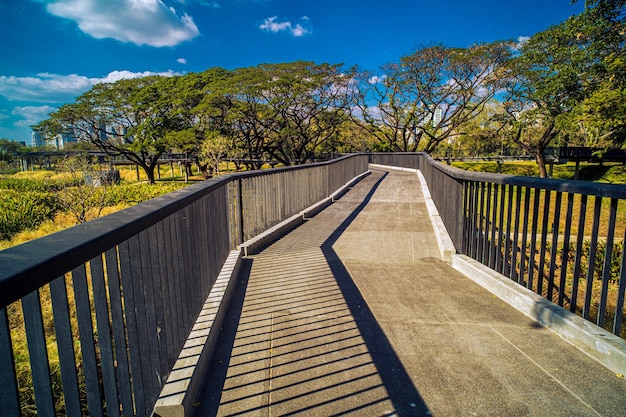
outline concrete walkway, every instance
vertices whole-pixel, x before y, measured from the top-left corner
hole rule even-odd
[[[259,254],[247,259],[211,364],[206,388],[196,407],[196,416],[286,416],[290,415],[427,416],[626,416],[626,382],[541,326],[492,295],[440,260],[439,253],[417,177],[411,173],[374,171],[337,202]]]

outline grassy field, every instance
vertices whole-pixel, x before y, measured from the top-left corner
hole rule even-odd
[[[77,224],[77,218],[59,204],[59,199],[63,193],[73,192],[76,187],[67,173],[61,173],[53,171],[40,170],[21,172],[10,175],[0,175],[0,250],[59,231]],[[85,198],[101,198],[103,202],[101,209],[87,213],[87,219],[108,214],[181,188],[187,185],[182,176],[168,177],[164,171],[155,185],[148,184],[144,178],[136,179],[136,171],[122,168],[120,184],[86,191]],[[202,176],[197,175],[189,178],[191,182],[202,180]]]
[[[583,180],[619,184],[626,184],[626,166],[619,163],[606,163],[601,165],[596,163],[581,163],[579,169],[579,179]],[[532,161],[525,161],[521,162],[506,162],[501,165],[501,173],[509,175],[528,176],[539,177],[539,171],[536,163]],[[497,162],[451,162],[452,166],[469,171],[494,173],[498,172],[498,166]],[[576,167],[575,163],[571,162],[566,164],[555,164],[553,167],[553,173],[552,178],[569,180],[574,179]]]

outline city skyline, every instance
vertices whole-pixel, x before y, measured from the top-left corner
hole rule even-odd
[[[459,0],[442,3],[395,0],[384,2],[346,0],[339,2],[325,0],[293,2],[286,0],[111,0],[104,2],[94,0],[5,0],[0,5],[0,22],[1,26],[0,59],[0,137],[30,143],[31,133],[30,126],[46,118],[48,113],[79,96],[97,83],[155,74],[168,76],[202,71],[215,66],[231,69],[269,63],[303,60],[352,66],[375,71],[383,64],[397,60],[420,46],[441,43],[447,46],[467,47],[472,44],[507,39],[523,39],[581,12],[585,6],[583,0],[571,5],[569,0],[510,2],[479,0],[468,4]]]

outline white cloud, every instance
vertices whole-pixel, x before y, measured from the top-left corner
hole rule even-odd
[[[44,105],[46,106],[32,106],[16,107],[12,110],[11,114],[18,117],[20,119],[15,122],[15,126],[22,127],[29,127],[48,117],[48,115],[56,109],[56,108],[50,106]]]
[[[34,77],[0,76],[0,94],[11,101],[26,101],[46,103],[59,103],[70,100],[86,91],[94,85],[98,83],[107,82],[114,82],[123,79],[129,79],[154,75],[171,76],[179,74],[171,70],[164,72],[152,72],[148,71],[140,72],[123,71],[114,71],[101,78],[91,78],[76,74],[64,75],[45,73],[41,73]]]
[[[0,137],[5,137],[27,141],[30,136],[30,131],[29,127],[47,118],[49,113],[57,109],[52,106],[70,102],[96,84],[106,82],[113,82],[123,79],[128,79],[155,75],[168,76],[181,75],[171,70],[163,72],[134,72],[123,70],[121,71],[114,71],[101,78],[92,78],[75,74],[65,75],[42,73],[29,77],[0,76],[0,96],[4,96],[9,102],[22,102],[29,105],[11,107],[7,106],[0,110]],[[30,103],[44,103],[45,105],[37,106]]]
[[[519,36],[517,40],[517,44],[514,47],[514,49],[520,49],[524,44],[530,40],[530,37],[526,36]]]
[[[187,60],[184,58],[178,58],[177,61],[178,63],[183,64],[187,64]]]
[[[56,0],[48,3],[47,11],[53,15],[69,19],[77,22],[79,29],[97,39],[110,38],[139,45],[146,45],[158,47],[173,46],[196,37],[200,32],[189,14],[179,15],[173,7],[169,7],[161,0]]]
[[[387,75],[384,75],[380,76],[374,75],[368,79],[368,83],[371,84],[377,84],[383,81],[387,78]]]
[[[289,32],[293,37],[300,37],[312,33],[311,29],[306,26],[308,26],[309,18],[305,16],[301,19],[302,24],[299,23],[294,25],[289,21],[277,21],[278,16],[272,16],[274,17],[266,18],[264,21],[259,27],[260,29],[271,32],[276,33],[280,32],[285,31]]]

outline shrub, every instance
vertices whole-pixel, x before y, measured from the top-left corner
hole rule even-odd
[[[13,190],[5,190],[0,195],[0,239],[9,239],[15,234],[23,230],[35,228],[47,219],[52,219],[57,210],[58,206],[56,198],[53,194],[45,192],[20,192]]]

